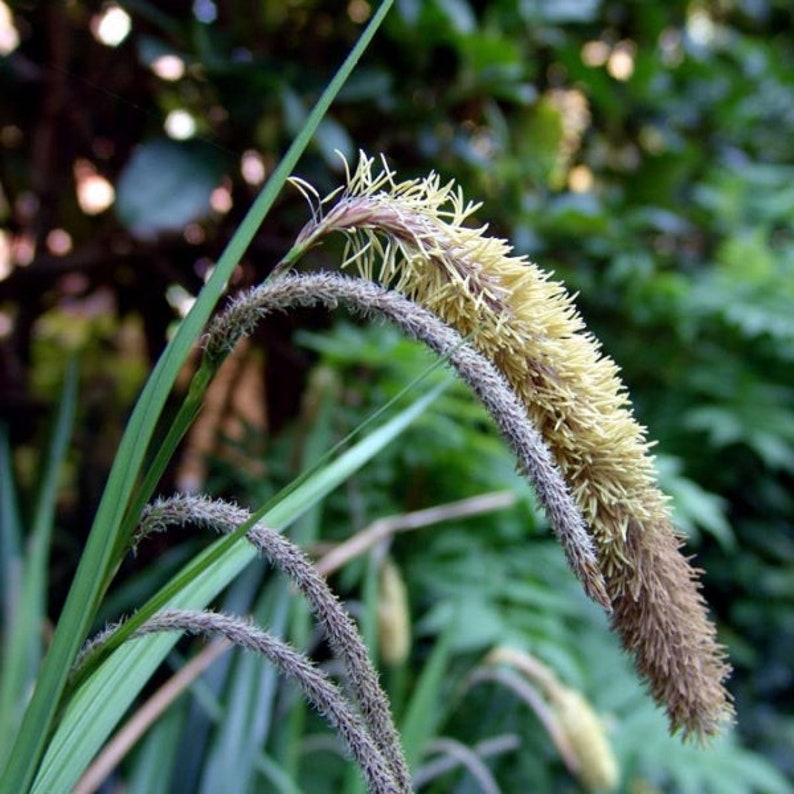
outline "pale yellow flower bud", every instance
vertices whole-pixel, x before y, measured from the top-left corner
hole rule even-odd
[[[391,560],[385,560],[380,570],[378,602],[377,608],[379,649],[382,661],[388,665],[397,665],[405,662],[410,651],[411,633],[410,614],[406,587],[399,569]]]
[[[579,766],[577,774],[583,785],[590,791],[610,791],[616,788],[619,782],[620,771],[602,721],[589,703],[578,691],[559,685],[554,691],[549,693],[553,709],[561,728],[565,733],[576,756]]]

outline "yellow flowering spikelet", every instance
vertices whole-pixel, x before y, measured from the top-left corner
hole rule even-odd
[[[673,729],[700,736],[716,734],[733,713],[723,682],[730,672],[699,592],[696,573],[679,551],[681,541],[670,521],[666,498],[655,485],[655,472],[644,430],[635,420],[615,363],[601,353],[598,341],[586,329],[566,288],[524,257],[512,256],[508,242],[485,235],[487,227],[471,228],[464,225],[480,205],[465,201],[461,189],[451,182],[443,185],[438,175],[397,183],[386,165],[374,171],[374,161],[362,154],[356,171],[347,175],[347,187],[324,200],[297,240],[302,251],[336,230],[348,235],[345,265],[357,267],[361,276],[398,290],[454,327],[497,366],[515,390],[551,450],[590,529],[613,607],[613,624],[647,680],[655,698],[666,706]]]
[[[393,561],[386,559],[380,569],[377,612],[379,647],[382,661],[388,665],[397,665],[405,662],[410,652],[411,635],[410,614],[406,586],[399,569]]]
[[[501,646],[492,650],[485,659],[487,665],[506,665],[515,669],[531,684],[540,688],[550,709],[545,719],[538,713],[567,766],[577,776],[588,791],[613,791],[620,783],[620,769],[602,720],[582,693],[562,683],[552,670],[531,654],[511,647]]]
[[[555,715],[575,752],[579,763],[579,777],[586,788],[590,791],[613,791],[619,783],[619,768],[605,733],[604,725],[589,703],[582,694],[573,689],[560,685],[550,696]]]

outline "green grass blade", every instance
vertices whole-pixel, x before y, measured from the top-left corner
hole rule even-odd
[[[69,791],[139,692],[177,641],[176,635],[158,635],[130,641],[114,652],[74,695],[49,746],[32,791],[44,794],[55,791]],[[422,413],[441,391],[442,386],[423,396],[351,448],[287,496],[263,518],[272,528],[281,529],[293,522],[370,460]],[[197,566],[200,573],[186,584],[182,591],[170,600],[169,607],[203,609],[256,556],[251,546],[243,540],[236,542],[212,568],[204,569],[201,561],[226,539],[219,541],[200,555]]]
[[[61,467],[65,458],[74,427],[79,383],[77,362],[73,360],[67,367],[63,390],[56,413],[49,450],[44,467],[33,525],[29,562],[26,570],[24,598],[31,613],[25,618],[41,620],[45,615],[48,590],[48,577],[49,555],[55,515],[57,494]],[[41,657],[36,657],[37,668]],[[41,626],[40,622],[27,624]]]
[[[258,775],[256,767],[260,749],[264,744],[271,729],[280,732],[279,707],[280,671],[250,653],[237,652],[227,684],[224,700],[226,711],[206,752],[206,760],[199,794],[213,794],[224,789],[232,779],[240,790],[253,790]],[[269,633],[282,638],[285,634],[290,604],[295,595],[289,582],[282,578],[273,578],[271,587],[267,587],[253,611],[253,619],[261,626],[267,626]]]
[[[0,688],[0,763],[5,762],[7,753],[17,729],[23,704],[32,686],[41,661],[43,632],[47,606],[49,552],[54,522],[59,475],[73,429],[78,387],[77,366],[73,361],[67,368],[63,390],[57,407],[46,459],[43,463],[39,495],[26,557],[18,556],[13,566],[22,574],[17,588],[8,603],[13,605],[13,614],[9,615],[3,647],[2,677]],[[3,532],[12,531],[14,506],[9,504],[4,510]],[[7,449],[4,455],[10,499],[12,482],[9,459]],[[21,527],[17,526],[17,550],[21,553]],[[10,523],[6,530],[6,512]],[[14,541],[9,540],[9,549]]]
[[[173,781],[174,773],[173,762],[177,752],[186,720],[186,711],[180,702],[171,707],[146,737],[136,755],[131,777],[125,788],[126,794],[169,794],[173,789]]]
[[[271,756],[261,755],[258,759],[257,766],[261,775],[270,787],[266,790],[275,792],[273,794],[305,794],[305,792],[294,783],[292,775],[274,760]]]
[[[423,749],[435,735],[438,725],[443,703],[443,688],[448,670],[448,665],[453,636],[457,628],[456,621],[452,621],[439,638],[430,656],[423,669],[408,705],[405,716],[400,725],[400,729],[405,755],[410,769],[415,771]]]
[[[0,783],[1,794],[19,794],[26,791],[34,775],[66,684],[69,669],[96,613],[106,579],[111,567],[121,525],[157,422],[179,372],[201,332],[234,269],[333,100],[347,79],[383,20],[393,1],[384,0],[352,50],[311,111],[303,128],[266,184],[221,256],[212,275],[156,365],[136,405],[123,437],[90,534],[32,697]]]
[[[25,665],[25,648],[21,648],[15,637],[21,605],[21,596],[24,578],[24,562],[22,550],[24,532],[17,499],[11,453],[6,426],[0,423],[0,584],[2,595],[2,629],[0,665],[0,764],[4,761],[8,752],[11,738],[16,728],[17,714],[14,706],[19,692],[16,683],[20,677],[15,670]]]
[[[15,611],[15,605],[18,598],[21,579],[23,528],[16,491],[12,457],[9,444],[7,426],[0,422],[0,593],[2,593],[2,624],[5,642],[5,633],[10,625]]]

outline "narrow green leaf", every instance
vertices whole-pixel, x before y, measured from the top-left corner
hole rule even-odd
[[[5,635],[15,612],[15,605],[18,598],[21,579],[21,569],[23,529],[15,486],[15,480],[6,424],[0,423],[0,593],[2,593],[2,624],[4,633],[3,642],[8,641]]]
[[[228,680],[224,697],[225,717],[218,725],[212,741],[207,749],[200,794],[213,794],[224,789],[230,779],[235,780],[235,787],[241,790],[254,790],[257,774],[257,762],[260,751],[274,722],[276,731],[280,733],[280,721],[277,717],[280,671],[262,659],[248,653],[237,652]],[[294,600],[294,592],[288,582],[281,578],[273,579],[273,586],[266,589],[253,611],[253,617],[257,624],[268,627],[268,632],[281,638],[285,635],[290,602]],[[257,582],[261,581],[261,573],[254,571]]]
[[[3,672],[0,684],[0,763],[4,763],[21,715],[21,708],[32,686],[41,661],[44,623],[46,619],[49,554],[54,521],[59,476],[73,428],[77,397],[78,383],[77,365],[73,360],[67,368],[63,390],[56,411],[47,455],[41,467],[42,473],[32,531],[28,543],[26,557],[17,559],[15,568],[22,571],[18,589],[9,600],[14,610],[5,628],[7,633],[3,647]],[[12,531],[13,523],[10,519],[14,507],[10,505],[4,512],[9,512],[8,532]],[[7,458],[9,498],[12,481],[9,461]],[[21,545],[21,528],[17,527],[17,543]]]
[[[434,736],[437,729],[442,708],[443,687],[445,682],[453,639],[457,630],[457,621],[453,620],[440,636],[430,656],[423,669],[407,707],[405,716],[400,726],[404,752],[410,769],[415,770],[424,748]]]
[[[144,739],[139,750],[136,752],[130,780],[125,785],[126,794],[168,794],[173,790],[174,762],[183,733],[187,716],[186,710],[181,703],[177,703],[168,710]]]
[[[0,581],[2,597],[2,638],[0,674],[0,763],[4,762],[16,725],[17,714],[14,705],[19,693],[17,682],[20,678],[18,670],[24,668],[26,648],[21,646],[15,639],[15,630],[19,623],[18,619],[24,579],[24,563],[22,551],[23,529],[16,494],[13,467],[6,426],[0,423]]]
[[[304,794],[303,790],[298,787],[292,780],[291,775],[280,765],[275,760],[268,756],[261,755],[258,760],[257,765],[260,772],[270,786],[272,791],[278,794]]]

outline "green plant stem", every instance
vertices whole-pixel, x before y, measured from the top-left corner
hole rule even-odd
[[[114,565],[114,553],[119,548],[122,525],[148,447],[158,419],[179,372],[236,266],[335,97],[347,79],[391,7],[393,0],[384,0],[310,113],[303,128],[275,170],[223,252],[211,277],[159,360],[137,402],[120,445],[84,551],[57,625],[50,650],[45,658],[36,686],[0,782],[0,794],[20,794],[27,791],[42,755],[66,686],[69,671],[82,642],[87,635]]]

